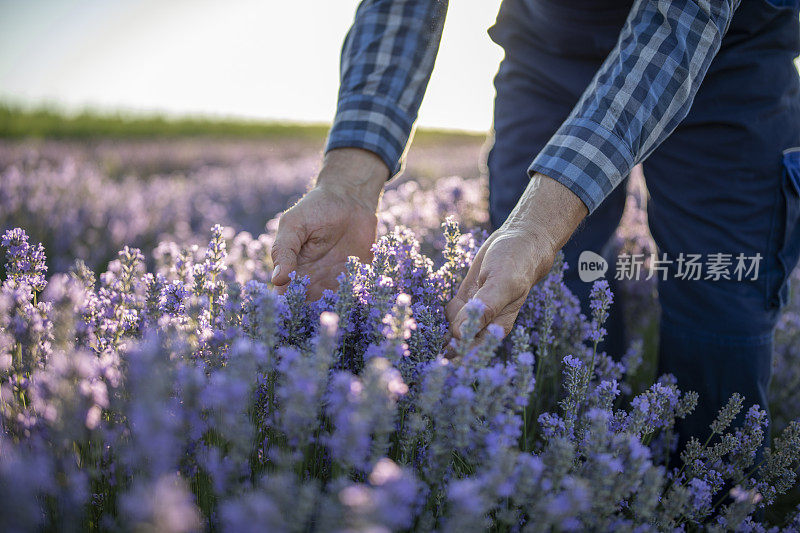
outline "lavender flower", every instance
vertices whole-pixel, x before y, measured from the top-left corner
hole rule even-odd
[[[599,342],[605,335],[605,329],[601,327],[605,322],[608,316],[610,307],[614,299],[607,280],[602,279],[594,282],[590,295],[590,308],[592,312],[592,330],[589,337],[593,342]]]
[[[5,248],[7,253],[6,270],[9,280],[18,285],[27,285],[34,291],[41,292],[46,284],[45,275],[47,271],[45,260],[44,248],[41,243],[35,246],[30,245],[27,233],[19,227],[5,232],[0,239],[0,245]]]
[[[443,309],[478,249],[479,233],[462,233],[454,219],[447,219],[441,240],[420,243],[409,229],[394,227],[376,242],[372,265],[349,258],[337,289],[316,302],[306,301],[307,279],[294,278],[282,296],[267,284],[269,236],[235,235],[223,226],[214,226],[206,247],[183,237],[157,247],[155,262],[134,248],[124,248],[99,276],[78,263],[69,275],[52,277],[43,293],[21,278],[45,273],[18,260],[0,289],[0,486],[19,484],[19,494],[3,495],[15,506],[9,526],[33,528],[54,524],[111,529],[338,530],[672,530],[724,527],[754,528],[753,512],[770,504],[796,484],[800,427],[793,422],[762,456],[755,456],[768,430],[766,412],[752,406],[738,424],[741,401],[735,396],[713,425],[708,443],[692,441],[684,452],[685,467],[667,472],[664,462],[675,440],[675,421],[692,411],[698,395],[679,391],[673,379],[665,377],[643,390],[642,351],[635,347],[621,361],[593,350],[614,299],[604,283],[592,290],[592,317],[586,318],[563,282],[563,257],[527,297],[509,339],[495,326],[479,336],[482,303],[468,302],[461,340],[453,343],[456,359],[443,358],[448,325]],[[413,222],[422,226],[450,205],[462,205],[472,190],[450,179],[441,201],[424,189],[404,189],[406,197],[436,205]],[[440,260],[431,260],[423,250],[443,250]],[[725,487],[738,487],[726,501]]]

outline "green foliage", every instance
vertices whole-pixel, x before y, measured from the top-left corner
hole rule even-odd
[[[269,120],[260,120],[231,117],[189,116],[168,116],[156,113],[108,112],[86,109],[78,113],[69,113],[55,106],[45,106],[29,108],[9,103],[0,103],[0,139],[36,138],[91,139],[106,137],[129,139],[134,138],[167,137],[217,137],[255,139],[293,138],[322,143],[330,127],[326,124],[302,124]],[[416,141],[425,144],[457,143],[472,139],[482,139],[484,135],[441,130],[422,130],[417,133]]]

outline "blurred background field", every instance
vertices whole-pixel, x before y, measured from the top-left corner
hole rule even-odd
[[[0,227],[23,226],[48,248],[51,268],[62,272],[78,257],[94,268],[103,268],[126,243],[150,251],[161,241],[200,242],[215,222],[256,235],[263,232],[268,221],[300,197],[308,187],[321,161],[327,127],[270,122],[105,114],[86,112],[70,115],[44,108],[29,110],[8,106],[0,107]],[[386,195],[390,198],[399,188],[410,194],[409,179],[426,189],[435,188],[439,177],[459,176],[475,190],[483,188],[482,163],[486,136],[456,132],[424,130],[418,132],[402,175],[393,180]],[[417,214],[442,220],[453,206],[444,201],[440,205],[428,206]],[[483,223],[486,218],[476,214],[472,222]]]
[[[0,139],[54,138],[59,139],[93,139],[104,138],[127,139],[189,137],[272,140],[290,138],[322,143],[330,125],[322,123],[301,123],[282,121],[234,118],[215,118],[205,115],[188,115],[168,116],[156,113],[104,112],[87,109],[75,112],[67,112],[54,106],[26,107],[0,103]],[[416,132],[416,144],[429,145],[433,144],[444,145],[473,144],[484,141],[484,135],[468,131],[424,128]]]

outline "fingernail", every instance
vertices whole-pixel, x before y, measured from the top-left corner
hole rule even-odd
[[[280,265],[276,265],[271,275],[271,281],[272,281],[279,275],[281,267]]]

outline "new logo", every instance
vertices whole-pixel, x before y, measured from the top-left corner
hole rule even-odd
[[[581,253],[578,260],[578,270],[579,278],[584,282],[592,282],[600,278],[604,277],[608,269],[608,262],[601,256],[592,251],[586,250]]]

